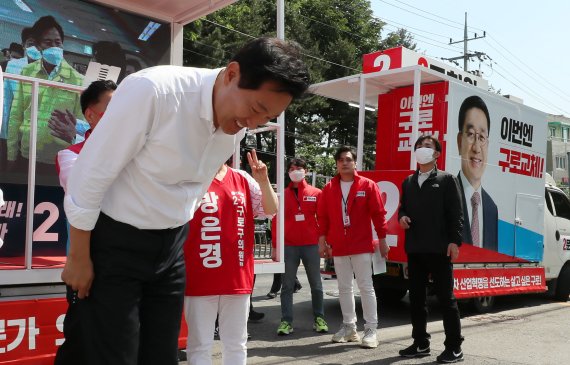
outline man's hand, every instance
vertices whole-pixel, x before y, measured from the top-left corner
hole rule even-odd
[[[89,295],[90,290],[94,277],[93,264],[90,255],[90,243],[91,231],[81,230],[70,225],[69,229],[70,239],[70,243],[68,257],[63,271],[61,276],[62,280],[74,290],[78,292],[78,298],[83,299]]]
[[[318,243],[319,249],[319,253],[320,257],[324,258],[328,258],[330,254],[330,247],[326,244],[326,240],[325,236],[320,236],[319,239]]]
[[[458,258],[459,254],[459,249],[456,243],[451,243],[449,244],[448,245],[447,252],[447,256],[450,257],[452,262],[453,262]]]
[[[50,118],[48,122],[48,127],[51,129],[50,134],[55,137],[60,139],[68,143],[72,143],[76,135],[76,125],[77,121],[74,115],[68,110],[64,112],[55,108],[52,113]]]
[[[61,275],[62,280],[74,290],[78,292],[78,297],[82,299],[88,296],[94,276],[93,267],[90,257],[84,258],[83,259],[79,258],[68,257],[63,271]]]
[[[399,221],[400,225],[403,229],[409,229],[411,223],[411,219],[410,218],[406,216],[402,216]]]
[[[379,241],[379,248],[381,256],[385,259],[389,258],[388,257],[388,254],[390,250],[390,248],[387,243],[386,240],[387,239],[382,239],[380,240]]]

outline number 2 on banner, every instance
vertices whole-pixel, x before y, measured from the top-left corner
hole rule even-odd
[[[384,206],[387,212],[385,219],[387,223],[396,212],[399,205],[399,190],[397,186],[393,183],[389,181],[381,181],[377,183],[377,184],[383,196],[385,193]],[[397,235],[392,234],[388,234],[386,237],[387,244],[393,247],[397,246]]]
[[[58,233],[52,233],[47,231],[58,221],[59,215],[59,211],[58,207],[54,204],[50,202],[43,202],[38,204],[34,210],[34,214],[42,214],[49,211],[49,215],[47,218],[33,233],[32,241],[54,242],[58,242]]]

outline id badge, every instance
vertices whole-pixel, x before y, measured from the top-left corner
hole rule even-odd
[[[296,214],[295,217],[295,221],[299,222],[300,221],[305,221],[305,219],[304,214],[300,213],[301,214]]]
[[[350,225],[350,218],[349,216],[345,216],[344,219],[344,227],[349,227]]]

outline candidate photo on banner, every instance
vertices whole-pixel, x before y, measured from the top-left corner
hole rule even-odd
[[[523,209],[523,206],[540,205],[544,198],[544,164],[546,149],[546,126],[544,114],[533,109],[507,99],[505,97],[450,83],[448,112],[449,140],[446,170],[456,175],[462,191],[464,218],[463,242],[483,249],[531,260],[540,260],[541,251],[537,242],[542,242],[542,218],[537,209]]]

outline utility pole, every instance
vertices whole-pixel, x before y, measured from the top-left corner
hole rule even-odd
[[[468,71],[468,62],[470,58],[475,57],[480,57],[486,54],[481,52],[468,53],[468,41],[473,40],[480,39],[486,37],[486,31],[483,32],[483,36],[477,36],[477,32],[473,38],[468,38],[467,23],[467,12],[465,12],[464,40],[454,41],[450,38],[449,45],[458,43],[463,42],[464,48],[463,56],[454,57],[450,58],[444,58],[444,60],[453,61],[453,60],[464,59],[464,71]]]

